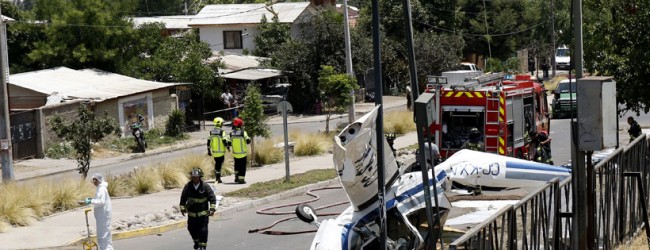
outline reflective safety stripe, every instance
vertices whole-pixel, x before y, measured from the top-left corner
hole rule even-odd
[[[226,147],[224,143],[223,144],[224,131],[220,129],[214,129],[210,131],[210,144],[212,156],[215,157],[223,156],[225,153],[225,149]]]
[[[188,198],[188,204],[197,203],[202,203],[207,202],[207,198]]]
[[[247,156],[247,146],[246,141],[248,136],[247,135],[245,131],[237,130],[233,130],[230,135],[232,148],[233,157],[236,158],[242,158]]]
[[[205,216],[209,214],[210,213],[206,210],[207,211],[203,211],[196,213],[189,212],[187,213],[189,217],[194,217]]]

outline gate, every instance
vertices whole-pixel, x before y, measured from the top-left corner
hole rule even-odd
[[[11,134],[12,146],[12,154],[14,160],[37,157],[36,120],[35,118],[36,114],[36,110],[32,110],[11,114],[10,117]]]

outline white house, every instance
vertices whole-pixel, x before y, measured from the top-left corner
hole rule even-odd
[[[264,15],[270,23],[273,17],[273,12],[278,14],[279,22],[291,25],[291,32],[293,37],[298,37],[300,33],[299,24],[305,21],[308,16],[316,11],[309,2],[286,2],[284,3],[278,3],[268,6],[264,3],[258,4],[229,4],[207,5],[192,19],[188,25],[193,28],[198,28],[201,40],[208,43],[213,51],[221,51],[239,54],[243,53],[244,49],[251,51],[256,47],[254,37],[259,34],[257,27]]]

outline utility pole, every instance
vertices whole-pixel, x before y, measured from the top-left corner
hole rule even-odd
[[[592,247],[594,238],[590,238],[589,232],[589,228],[595,225],[589,225],[589,216],[595,216],[587,213],[587,206],[589,206],[587,194],[587,183],[591,180],[586,180],[587,176],[587,170],[585,164],[585,154],[580,150],[578,137],[579,133],[579,127],[580,120],[576,122],[572,122],[572,140],[571,147],[572,165],[573,169],[572,174],[573,196],[573,232],[572,239],[573,244],[572,249],[578,250],[581,249],[589,249],[590,244]],[[574,49],[574,56],[571,64],[575,66],[575,81],[583,77],[582,70],[583,66],[582,59],[582,0],[572,0]]]
[[[554,2],[556,0],[551,0],[551,26],[551,35],[552,43],[554,54],[551,58],[552,62],[552,76],[555,77],[556,75],[556,65],[555,54],[557,49],[556,40],[555,21]]]
[[[8,67],[7,39],[6,30],[6,24],[4,16],[1,15],[1,8],[0,10],[0,66],[2,83],[1,92],[2,101],[0,101],[0,112],[2,112],[0,123],[0,158],[2,169],[2,178],[3,182],[14,181],[14,175],[12,152],[11,136],[10,129],[9,110],[7,86],[7,80],[9,72]]]
[[[384,155],[383,106],[383,85],[382,78],[381,55],[380,25],[379,12],[379,0],[372,0],[372,29],[373,51],[374,78],[375,84],[375,105],[379,107],[376,119],[376,139],[377,143],[376,147],[377,153],[377,175],[378,195],[377,193],[379,209],[379,246],[378,250],[387,250],[387,243],[386,205],[385,200],[385,172]]]
[[[354,74],[352,66],[351,44],[350,39],[349,22],[349,18],[347,0],[343,0],[344,26],[345,45],[346,65],[346,73],[354,78]],[[350,93],[352,101],[350,107],[349,106],[348,120],[351,125],[355,120],[355,92],[353,89],[351,93]]]

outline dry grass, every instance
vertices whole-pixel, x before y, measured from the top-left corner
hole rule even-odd
[[[646,232],[645,230],[641,230],[637,235],[637,236],[627,243],[616,247],[615,249],[618,250],[627,250],[646,249],[650,249],[650,245],[648,244],[648,240],[646,236]]]
[[[160,177],[155,169],[151,167],[145,167],[136,169],[132,172],[128,181],[129,184],[137,194],[145,194],[154,193],[160,191],[162,188]]]
[[[197,167],[203,170],[204,174],[204,178],[214,178],[214,161],[212,157],[206,155],[200,154],[190,154],[178,159],[171,163],[175,166],[178,166],[181,170],[183,174],[189,178],[189,174],[193,168]],[[224,162],[224,166],[226,165]]]
[[[52,183],[41,180],[32,185],[25,186],[31,194],[32,200],[28,206],[29,208],[33,210],[36,216],[40,218],[41,217],[48,215],[52,213],[52,202],[51,198],[52,194],[54,188]]]
[[[255,150],[253,154],[253,160],[257,163],[263,165],[273,164],[275,163],[282,162],[284,157],[284,152],[283,148],[279,148],[275,147],[274,148],[275,144],[280,143],[284,139],[277,137],[261,140],[255,140]]]
[[[409,111],[396,111],[390,112],[385,114],[384,123],[384,130],[386,133],[405,134],[409,132],[415,131],[416,126],[413,120],[413,113]]]
[[[9,183],[0,186],[0,207],[0,220],[1,220],[13,225],[23,226],[27,226],[33,223],[38,218],[34,210],[29,208],[31,201],[29,190],[23,186],[13,183]]]
[[[109,195],[110,197],[114,197],[127,196],[131,195],[133,193],[133,189],[130,187],[128,182],[127,181],[128,176],[123,176],[109,175],[105,177],[105,180],[108,184],[107,191],[108,189]]]
[[[307,134],[301,134],[295,135],[294,143],[294,154],[297,156],[310,156],[323,154],[323,153],[332,148],[332,143],[333,139],[325,134],[321,133],[311,133]]]
[[[182,171],[182,169],[169,164],[161,164],[156,167],[157,172],[161,180],[161,185],[166,189],[170,189],[183,187],[183,185],[189,180]]]
[[[544,82],[544,87],[546,91],[552,91],[556,89],[559,82],[565,79],[567,79],[567,77],[563,75],[559,75],[549,80]]]
[[[89,182],[81,181],[74,179],[68,179],[62,182],[57,182],[52,191],[52,208],[54,212],[63,211],[78,207],[77,201],[87,197],[94,197],[94,193],[95,187]]]

